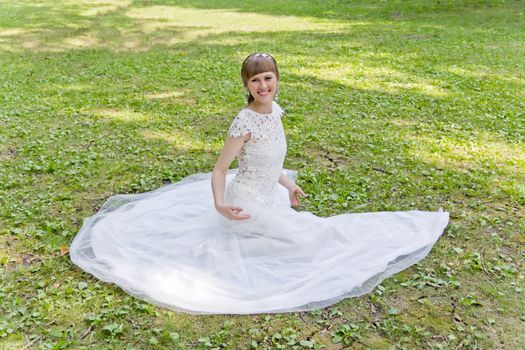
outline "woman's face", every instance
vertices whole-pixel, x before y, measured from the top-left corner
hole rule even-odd
[[[248,79],[247,83],[247,87],[249,91],[254,98],[255,102],[259,104],[267,104],[272,102],[278,87],[278,80],[274,72],[268,71],[255,75]]]

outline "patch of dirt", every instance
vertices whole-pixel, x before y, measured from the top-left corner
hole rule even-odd
[[[11,147],[8,148],[8,149],[0,153],[0,162],[10,160],[16,158],[16,157],[18,154],[17,150],[15,148]]]
[[[345,157],[337,153],[325,150],[314,150],[316,151],[312,151],[312,155],[314,156],[315,160],[322,164],[325,167],[336,167],[345,163]]]

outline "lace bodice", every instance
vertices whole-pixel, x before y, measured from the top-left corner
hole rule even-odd
[[[256,201],[269,206],[274,206],[279,177],[281,175],[287,146],[281,119],[283,111],[277,103],[272,102],[272,113],[264,114],[258,113],[248,109],[241,110],[232,123],[228,131],[228,136],[237,137],[250,133],[251,137],[243,146],[238,155],[238,172],[227,188],[227,192],[231,195],[238,191],[243,191],[251,193]]]

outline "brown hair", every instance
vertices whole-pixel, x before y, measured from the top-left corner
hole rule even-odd
[[[269,71],[274,73],[279,81],[279,74],[277,65],[276,61],[270,54],[264,53],[252,53],[244,60],[242,66],[241,71],[241,75],[244,87],[247,87],[249,79],[255,75]],[[254,99],[254,97],[248,92],[247,100],[249,105]]]

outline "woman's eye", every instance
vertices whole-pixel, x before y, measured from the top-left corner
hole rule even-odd
[[[271,80],[273,78],[271,77],[266,77],[266,80]]]

